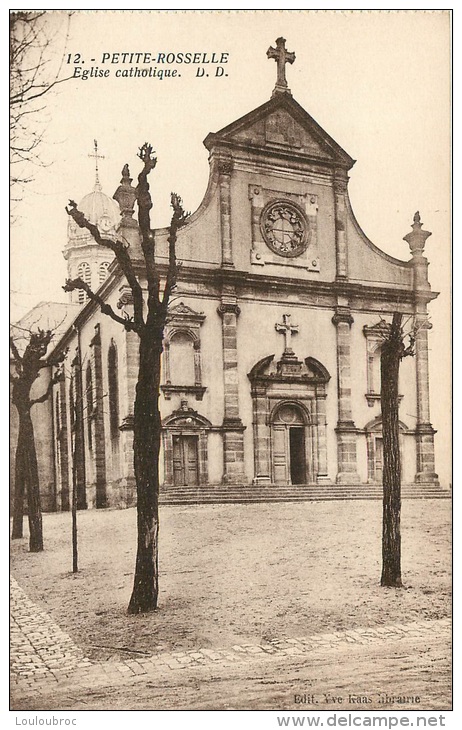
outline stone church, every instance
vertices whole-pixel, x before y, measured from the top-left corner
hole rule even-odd
[[[418,326],[414,357],[403,359],[400,374],[400,421],[403,482],[417,490],[439,485],[434,462],[434,430],[430,421],[427,306],[436,296],[427,280],[428,262],[423,253],[427,236],[417,212],[406,239],[411,257],[401,261],[383,252],[366,237],[351,210],[347,183],[354,161],[293,98],[286,79],[286,63],[295,61],[281,37],[266,55],[277,63],[277,82],[269,101],[204,139],[211,170],[203,201],[178,234],[177,255],[182,264],[165,331],[161,393],[163,495],[195,494],[256,493],[260,495],[313,494],[322,499],[343,486],[343,495],[367,493],[371,485],[381,485],[383,453],[380,407],[380,347],[384,329],[397,309]],[[71,294],[77,314],[53,351],[68,348],[66,374],[47,403],[33,408],[41,433],[49,433],[40,452],[41,468],[49,467],[43,483],[43,508],[61,510],[70,508],[72,448],[79,430],[82,437],[76,458],[79,507],[129,506],[135,502],[132,443],[133,405],[137,373],[138,337],[104,315],[96,304],[77,291]],[[116,312],[131,314],[131,293],[120,271],[108,253],[70,219],[65,254],[70,278],[81,276]],[[142,282],[143,263],[135,215],[135,192],[127,166],[112,199],[103,193],[97,177],[94,189],[77,206],[105,234],[125,239]],[[158,266],[163,276],[167,269],[167,228],[154,231]]]

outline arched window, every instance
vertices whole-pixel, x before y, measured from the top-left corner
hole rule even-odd
[[[170,340],[170,379],[172,385],[190,386],[194,386],[196,381],[195,374],[194,351],[194,343],[192,338],[187,332],[179,331],[174,334]]]
[[[106,261],[100,264],[98,270],[98,277],[99,287],[103,284],[107,277],[108,267],[109,267],[109,263],[110,262]]]
[[[200,342],[200,328],[206,316],[181,302],[169,310],[164,342],[164,355],[162,365],[163,375],[162,373],[163,383],[161,389],[166,399],[170,398],[173,393],[182,393],[186,395],[192,395],[198,400],[202,400],[206,388],[202,383],[201,355]]]
[[[91,271],[90,266],[87,262],[83,262],[79,264],[77,271],[77,277],[82,279],[88,286],[91,286]],[[78,304],[84,304],[88,299],[87,293],[82,290],[78,290]]]
[[[75,411],[75,405],[74,382],[74,377],[72,374],[70,379],[69,394],[70,417],[71,425],[72,430],[75,425],[75,420],[76,416]]]
[[[112,340],[108,352],[108,389],[109,401],[110,429],[111,439],[118,439],[119,435],[119,405],[118,382],[118,362],[117,349],[115,344]]]
[[[93,398],[93,384],[91,364],[88,362],[86,370],[86,380],[85,387],[86,397],[87,419],[87,425],[88,441],[89,449],[93,449],[92,426],[92,420],[94,403]]]

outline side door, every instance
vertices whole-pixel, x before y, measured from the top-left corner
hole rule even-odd
[[[274,483],[279,484],[288,484],[289,479],[288,470],[288,432],[287,427],[283,425],[273,424],[272,429],[272,446],[273,452],[272,456],[273,464],[273,475]]]

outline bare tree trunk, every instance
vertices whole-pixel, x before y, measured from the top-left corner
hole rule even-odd
[[[21,416],[19,422],[18,440],[17,445],[15,459],[15,479],[13,505],[12,539],[18,539],[23,537],[23,520],[24,508],[25,486],[25,460],[26,456]]]
[[[53,330],[39,330],[35,332],[30,332],[29,340],[22,354],[18,350],[13,336],[10,336],[10,347],[13,367],[10,372],[10,381],[12,385],[12,401],[17,409],[19,422],[15,472],[15,487],[12,538],[21,537],[23,533],[24,492],[27,492],[30,548],[31,553],[43,551],[43,537],[38,466],[31,410],[33,405],[45,402],[51,395],[53,386],[61,379],[61,373],[59,369],[50,377],[47,388],[40,397],[31,400],[30,391],[40,372],[48,364],[44,358],[53,336]],[[53,364],[57,365],[64,361],[67,352],[63,352]]]
[[[27,495],[27,505],[29,528],[29,548],[31,552],[39,552],[43,550],[43,535],[37,458],[36,453],[34,431],[29,407],[25,408],[21,407],[18,410],[19,421],[18,440],[16,452],[15,479],[12,538],[18,538],[23,536],[23,526],[24,496]]]
[[[400,360],[403,355],[403,345],[401,333],[401,323],[402,315],[394,314],[389,336],[382,345],[381,360],[381,394],[383,449],[383,523],[382,546],[382,567],[381,586],[402,587],[401,570],[401,536],[400,527],[401,505],[401,474],[398,405],[399,401],[398,386],[398,380]]]
[[[38,552],[43,551],[43,534],[39,484],[38,467],[33,426],[29,409],[23,416],[23,434],[25,450],[25,462],[26,484],[29,531],[29,546],[30,552]]]
[[[140,338],[140,362],[134,409],[134,467],[137,489],[137,525],[138,529],[137,550],[133,592],[128,607],[128,612],[134,614],[156,610],[158,593],[159,476],[158,472],[161,430],[161,421],[159,409],[159,392],[162,343],[162,328],[147,325]]]

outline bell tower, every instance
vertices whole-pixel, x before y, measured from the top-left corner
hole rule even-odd
[[[113,259],[113,254],[109,249],[99,246],[87,230],[79,228],[74,221],[70,218],[68,222],[68,239],[63,254],[67,262],[67,274],[69,278],[81,277],[95,292],[106,279],[108,268]],[[105,159],[98,151],[98,143],[94,139],[94,152],[88,156],[95,160],[95,180],[92,192],[84,196],[78,205],[79,209],[90,222],[97,225],[102,235],[109,237],[115,236],[121,219],[120,209],[118,203],[103,192],[99,177],[99,160]],[[87,299],[86,293],[78,289],[69,294],[72,303],[84,304]]]

